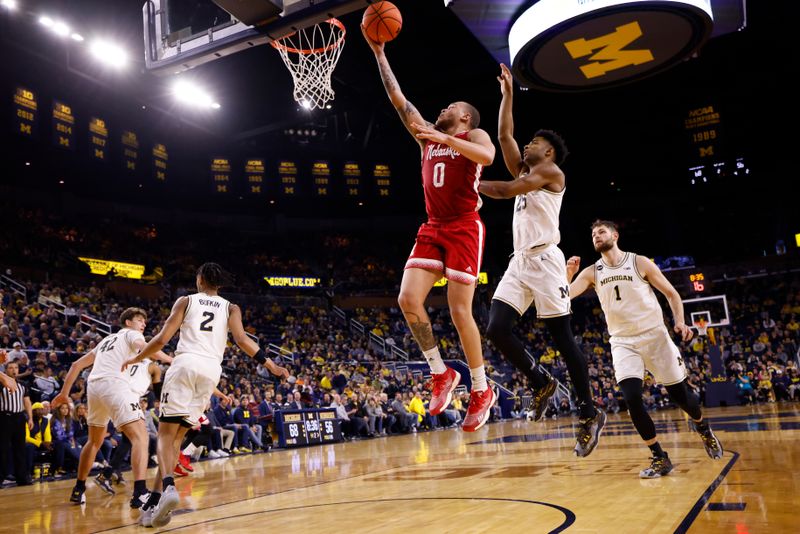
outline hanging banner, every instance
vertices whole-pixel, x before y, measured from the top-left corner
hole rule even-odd
[[[296,162],[286,160],[284,161],[280,161],[278,171],[280,182],[280,191],[282,196],[289,197],[297,196],[298,193],[297,170]]]
[[[321,197],[327,197],[331,195],[330,180],[330,169],[329,162],[325,161],[317,161],[313,163],[312,170],[313,188],[314,196]]]
[[[167,178],[167,170],[168,154],[165,145],[160,143],[155,143],[152,150],[154,169],[154,176],[157,181],[165,182]]]
[[[391,191],[391,172],[389,166],[385,164],[375,164],[373,171],[373,176],[375,180],[376,193],[378,197],[389,198]]]
[[[59,101],[53,100],[53,107],[52,121],[53,127],[53,142],[55,146],[70,150],[74,150],[75,146],[75,119],[71,107]]]
[[[230,162],[227,158],[213,158],[211,165],[212,180],[215,192],[221,194],[226,194],[231,192],[230,190],[231,174],[232,168]]]
[[[251,158],[246,161],[245,168],[245,173],[247,181],[247,191],[252,195],[261,195],[265,193],[264,181],[265,177],[265,160],[258,158]]]
[[[35,93],[22,87],[17,87],[14,97],[14,130],[19,134],[28,137],[34,137],[36,134],[36,122],[38,106]]]
[[[123,131],[121,139],[123,150],[123,160],[125,168],[130,171],[135,172],[137,168],[139,149],[140,144],[136,133],[129,131]]]
[[[357,162],[345,162],[343,169],[343,175],[345,182],[345,196],[351,198],[361,198],[363,195],[363,190],[362,175],[360,167]]]
[[[108,154],[108,141],[109,133],[106,124],[104,120],[96,117],[91,117],[89,124],[89,145],[92,152],[92,158],[106,162]]]

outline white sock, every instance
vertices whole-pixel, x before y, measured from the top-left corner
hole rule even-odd
[[[188,446],[183,449],[183,454],[187,456],[191,456],[196,449],[196,446],[192,443],[191,442]]]
[[[447,368],[442,359],[439,350],[437,346],[433,348],[423,352],[423,354],[429,364],[432,373],[436,374],[440,374],[445,372]]]
[[[472,383],[472,389],[479,391],[485,391],[488,387],[485,373],[485,369],[482,364],[479,368],[470,368],[470,371]]]

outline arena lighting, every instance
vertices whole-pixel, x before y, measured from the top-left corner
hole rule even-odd
[[[307,110],[310,110],[312,106],[311,102],[307,100],[302,100],[300,103],[303,108]]]
[[[105,40],[96,40],[91,44],[90,49],[91,54],[102,63],[117,68],[122,68],[127,62],[127,53],[119,47]]]
[[[16,0],[2,0],[1,2],[0,0],[0,5],[1,5],[11,11],[11,10],[15,10],[17,8],[17,4]]]
[[[178,81],[173,86],[173,94],[179,101],[192,106],[218,109],[221,107],[219,103],[215,102],[209,94],[199,87],[188,81]]]
[[[77,33],[72,33],[71,36],[71,38],[77,42],[82,42],[85,40],[83,36]]]

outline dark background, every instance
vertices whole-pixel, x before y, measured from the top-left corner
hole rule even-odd
[[[23,2],[23,10],[61,15],[85,36],[104,35],[120,40],[133,59],[127,70],[117,73],[95,66],[80,45],[54,37],[24,14],[0,12],[0,96],[0,135],[5,199],[72,213],[114,210],[166,224],[187,213],[267,232],[339,227],[365,229],[410,248],[415,227],[424,217],[417,146],[405,131],[385,95],[373,58],[358,31],[361,12],[342,17],[349,35],[334,77],[335,99],[331,110],[307,112],[293,103],[291,78],[272,47],[258,47],[182,74],[205,85],[221,104],[221,110],[197,112],[174,105],[168,90],[173,78],[156,76],[144,70],[140,0],[108,2]],[[643,82],[581,95],[518,90],[515,96],[516,137],[522,144],[539,128],[554,128],[566,138],[571,154],[564,166],[568,187],[561,216],[562,246],[566,253],[592,257],[588,226],[596,218],[610,218],[622,223],[621,247],[652,256],[693,255],[700,264],[775,254],[775,242],[783,239],[794,254],[794,236],[800,229],[791,183],[796,172],[792,155],[796,117],[795,88],[789,77],[794,64],[787,11],[765,2],[749,2],[747,29],[710,40],[695,58]],[[499,97],[496,62],[441,1],[396,0],[404,16],[404,29],[386,51],[405,94],[428,119],[453,100],[466,100],[479,107],[482,125],[494,138]],[[257,200],[236,194],[224,199],[213,194],[208,164],[218,154],[232,159],[235,185],[242,187],[244,158],[295,159],[300,163],[329,158],[335,168],[349,158],[366,164],[385,162],[392,166],[393,196],[388,202],[368,197],[361,206],[352,200],[302,198],[290,201],[268,196]],[[705,184],[690,185],[691,153],[683,121],[690,109],[711,104],[721,113],[726,162],[742,156],[750,173],[716,178]],[[132,129],[140,133],[142,170],[137,176],[124,173],[116,160],[102,166],[88,160],[85,125],[93,113],[106,117],[111,129],[111,153],[118,160],[120,130]],[[488,226],[487,256],[502,259],[511,249],[511,201],[486,200],[481,212]],[[36,90],[39,101],[39,135],[35,141],[20,138],[12,130],[12,97],[18,85]],[[72,105],[78,122],[78,149],[73,154],[52,146],[50,131],[50,108],[53,97]],[[152,142],[165,143],[170,155],[167,184],[156,183],[147,164]],[[314,140],[300,143],[283,132],[290,128],[314,128],[320,133]],[[508,179],[499,152],[494,164],[485,171],[484,179]]]

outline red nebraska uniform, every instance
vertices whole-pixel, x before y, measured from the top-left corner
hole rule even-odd
[[[430,142],[424,145],[422,156],[422,177],[428,221],[421,226],[418,232],[415,245],[404,268],[420,268],[443,272],[447,279],[463,283],[475,283],[480,269],[485,237],[485,228],[477,212],[482,204],[478,189],[483,166],[470,160],[448,145]],[[468,139],[468,132],[462,132],[455,136],[462,139]]]

